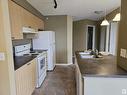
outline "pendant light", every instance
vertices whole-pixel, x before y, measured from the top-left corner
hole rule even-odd
[[[101,26],[108,26],[109,24],[109,23],[106,18],[106,8],[105,11],[105,19],[102,21]]]
[[[106,20],[108,19],[104,19],[101,24],[101,26],[108,26],[109,24],[110,23]]]
[[[120,21],[121,16],[119,12],[118,15],[117,13],[113,20],[114,21]]]

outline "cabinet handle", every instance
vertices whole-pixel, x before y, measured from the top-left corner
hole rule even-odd
[[[32,64],[30,63],[26,64],[28,65]]]
[[[12,40],[16,39],[14,38],[16,37],[12,37]]]
[[[28,26],[28,28],[33,28],[30,26]]]

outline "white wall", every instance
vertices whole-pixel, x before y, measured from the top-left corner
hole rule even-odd
[[[126,89],[127,91],[127,78],[107,78],[99,77],[101,78],[97,77],[85,77],[84,80],[84,95],[123,95],[122,93],[122,89]]]

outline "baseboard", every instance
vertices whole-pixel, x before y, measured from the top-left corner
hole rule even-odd
[[[63,66],[72,65],[74,63],[57,63],[54,65],[62,65]]]

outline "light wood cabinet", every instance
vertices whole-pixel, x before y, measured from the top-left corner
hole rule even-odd
[[[16,87],[17,95],[31,95],[35,88],[36,84],[36,60],[35,59],[33,60],[20,68],[19,69],[15,71],[16,83]]]
[[[11,34],[13,39],[23,39],[22,26],[23,28],[22,23],[22,8],[18,5],[12,1],[10,0],[9,0],[9,4],[10,18],[11,22],[10,20],[11,24]]]
[[[25,9],[14,2],[10,0],[9,1],[9,5],[10,17],[11,27],[11,31],[12,35],[11,33],[13,39],[23,39],[22,27],[30,27],[36,30],[40,29],[44,29],[44,24],[43,20],[34,15]]]
[[[31,13],[24,9],[23,12],[23,18],[22,16],[23,20],[23,26],[28,27],[35,28],[33,26],[34,22],[33,15]]]
[[[38,19],[38,28],[40,29],[44,29],[44,21],[40,19]]]
[[[27,11],[27,10],[24,9],[23,12],[23,26],[30,27],[37,30],[40,29],[44,29],[44,23],[41,19]]]

